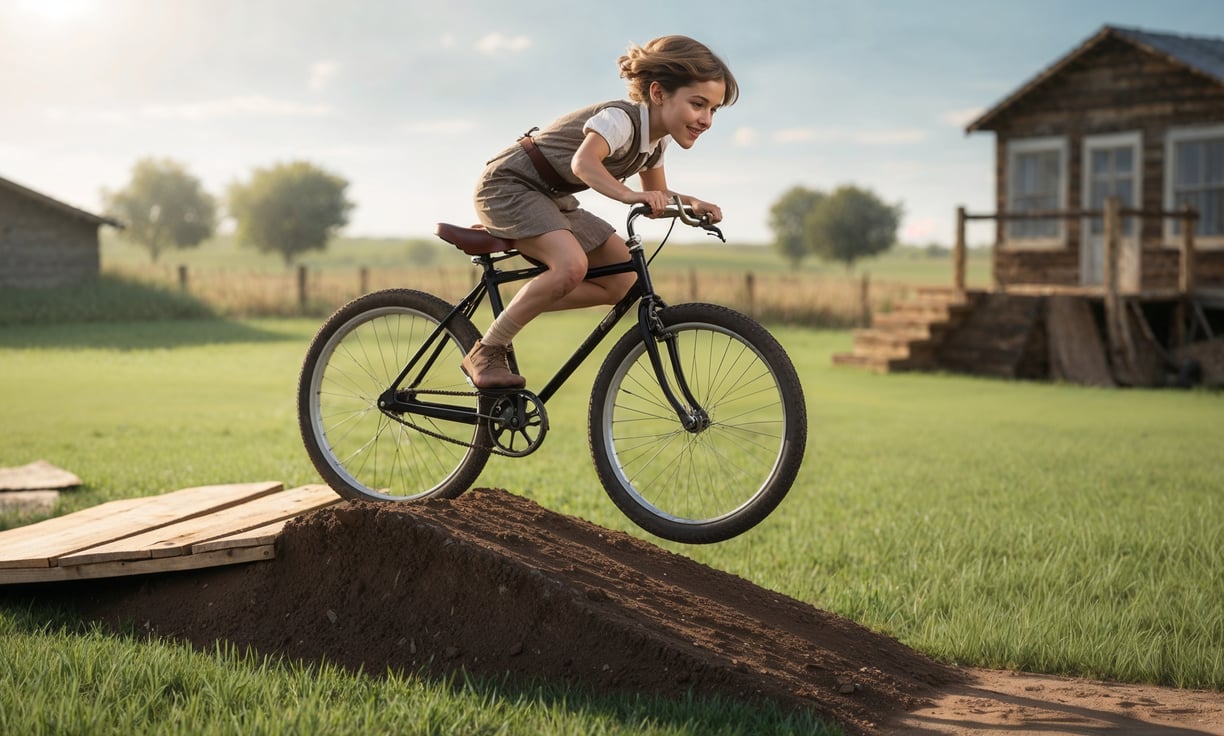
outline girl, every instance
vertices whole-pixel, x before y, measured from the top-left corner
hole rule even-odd
[[[723,218],[719,206],[668,189],[663,164],[665,150],[670,141],[688,150],[711,125],[714,111],[737,100],[739,87],[727,66],[703,44],[683,36],[664,36],[640,46],[632,45],[618,61],[621,76],[627,80],[629,100],[596,104],[563,116],[533,136],[529,133],[489,162],[476,187],[475,203],[479,220],[493,236],[515,240],[517,251],[549,268],[524,286],[462,361],[461,368],[478,389],[523,388],[527,380],[509,370],[507,355],[511,341],[524,326],[542,312],[617,303],[633,285],[636,276],[627,273],[584,281],[588,267],[624,262],[629,258],[628,248],[611,225],[581,208],[573,193],[590,188],[607,197],[629,205],[646,204],[658,213],[676,196],[699,215],[708,215],[715,224]],[[643,191],[632,190],[621,180],[638,173]]]

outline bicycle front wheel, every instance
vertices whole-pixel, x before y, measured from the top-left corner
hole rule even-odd
[[[709,420],[686,430],[663,392],[638,328],[630,331],[614,346],[596,378],[589,411],[589,439],[596,469],[604,488],[620,510],[643,529],[662,538],[683,543],[710,543],[729,539],[757,525],[784,499],[797,474],[805,451],[807,427],[805,402],[797,372],[779,343],[755,321],[733,310],[711,304],[682,304],[658,312],[665,331],[674,341],[681,375]],[[665,341],[657,343],[674,393],[682,400]]]
[[[430,497],[455,497],[467,489],[481,472],[490,454],[487,447],[473,447],[482,426],[439,420],[413,414],[395,417],[379,409],[378,400],[451,310],[452,306],[429,294],[404,288],[370,293],[343,306],[325,322],[310,345],[301,372],[298,391],[299,426],[308,455],[320,475],[340,495],[354,500],[407,501]],[[480,336],[469,319],[456,314],[405,383],[420,389],[457,392],[428,398],[475,411],[478,402],[459,369],[461,359]]]

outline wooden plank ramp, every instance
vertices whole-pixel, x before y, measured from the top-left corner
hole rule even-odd
[[[326,485],[309,485],[287,490],[278,481],[194,487],[158,496],[115,501],[34,524],[0,532],[0,584],[62,581],[175,571],[269,559],[273,558],[275,540],[286,521],[308,511],[338,503],[341,499]]]

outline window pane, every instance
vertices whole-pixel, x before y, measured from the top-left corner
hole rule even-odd
[[[1134,171],[1133,150],[1130,146],[1126,146],[1115,149],[1115,172],[1120,175],[1125,175],[1130,174]]]
[[[1208,185],[1224,185],[1224,139],[1217,139],[1205,142],[1206,155],[1204,183]]]
[[[1202,145],[1196,142],[1177,143],[1175,157],[1175,186],[1179,187],[1194,186],[1200,183],[1202,177],[1200,171],[1200,163],[1202,159]]]
[[[1099,176],[1109,174],[1111,169],[1109,151],[1098,149],[1091,152],[1091,172],[1093,176]]]

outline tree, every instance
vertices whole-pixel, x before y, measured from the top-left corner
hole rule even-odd
[[[117,192],[103,192],[108,215],[126,224],[123,236],[147,249],[154,263],[165,249],[193,247],[213,235],[216,224],[216,202],[202,187],[200,181],[188,173],[183,165],[168,159],[145,158],[138,161],[133,167],[131,181],[125,189]]]
[[[886,251],[894,244],[903,209],[901,205],[887,205],[872,192],[852,186],[842,186],[828,196],[813,210],[805,221],[806,240],[813,253],[825,260],[835,260],[845,263],[847,270],[851,270],[856,260]]]
[[[770,209],[769,224],[775,235],[774,247],[782,257],[788,261],[793,268],[798,268],[802,259],[811,253],[805,231],[805,223],[810,214],[817,208],[825,196],[822,192],[807,189],[801,186],[795,186],[786,192]]]
[[[249,183],[231,185],[228,195],[230,213],[237,222],[236,236],[240,244],[253,246],[261,252],[280,254],[288,268],[298,255],[310,250],[323,250],[337,230],[347,224],[353,204],[344,197],[349,182],[306,162],[299,161],[255,170]]]

